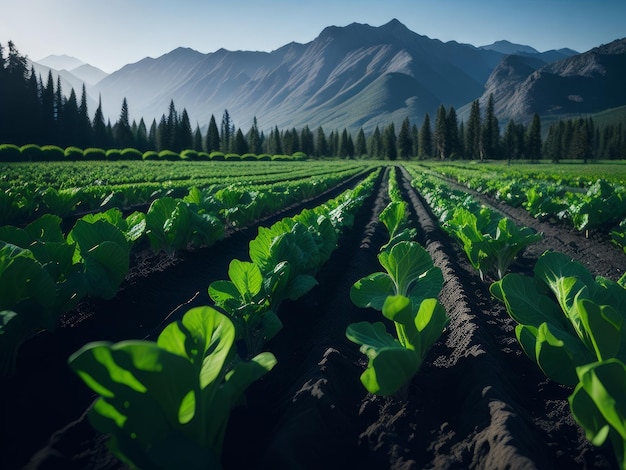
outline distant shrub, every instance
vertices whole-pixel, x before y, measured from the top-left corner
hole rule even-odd
[[[185,149],[187,150],[183,150],[180,154],[180,159],[183,160],[187,160],[194,161],[198,160],[198,152],[192,149]]]
[[[296,152],[292,155],[292,159],[300,161],[305,160],[307,159],[307,155],[303,152]]]
[[[21,156],[20,161],[41,161],[42,157],[41,147],[36,144],[28,144],[20,147]]]
[[[282,155],[278,154],[280,155],[274,155],[270,158],[274,161],[291,161],[293,160],[290,156],[286,155]]]
[[[22,155],[21,154],[20,149],[17,145],[11,144],[2,144],[0,147],[0,161],[5,162],[20,161]]]
[[[84,159],[87,160],[105,160],[106,158],[106,152],[104,149],[100,148],[95,148],[91,147],[93,148],[88,148],[83,151]]]
[[[272,156],[270,154],[264,153],[266,154],[262,154],[258,155],[258,160],[261,161],[270,161],[272,160]]]
[[[154,151],[145,151],[142,156],[143,160],[157,160],[159,159],[159,155],[158,152]]]
[[[140,151],[134,148],[126,148],[121,151],[121,158],[124,160],[141,160],[143,155]]]
[[[112,161],[121,160],[122,156],[121,150],[117,149],[108,149],[106,152],[106,159]]]
[[[53,145],[45,145],[41,147],[41,160],[46,161],[61,161],[65,159],[65,151],[61,147]]]
[[[199,152],[198,156],[200,161],[205,161],[210,159],[210,154],[206,152]]]
[[[175,161],[179,160],[181,156],[177,153],[170,150],[161,150],[158,155],[160,160]]]
[[[241,160],[246,161],[257,161],[258,159],[257,155],[252,153],[247,153],[241,156]]]
[[[216,151],[210,153],[210,159],[212,160],[221,161],[225,160],[225,156],[224,153]]]
[[[66,148],[64,152],[65,154],[65,158],[68,160],[76,161],[77,160],[83,160],[84,158],[84,151],[77,147],[71,146]]]
[[[238,154],[233,153],[229,153],[225,155],[225,160],[228,161],[241,161],[241,156]]]

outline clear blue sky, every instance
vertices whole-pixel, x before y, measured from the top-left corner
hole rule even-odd
[[[381,26],[395,17],[414,32],[444,41],[453,40],[478,46],[502,39],[531,46],[540,51],[569,47],[581,52],[626,36],[626,0],[318,0],[312,1],[257,0],[0,0],[0,43],[5,44],[12,39],[19,51],[35,61],[52,54],[66,54],[110,72],[148,56],[158,57],[180,46],[189,47],[204,53],[213,52],[218,49],[271,51],[291,41],[306,43],[312,40],[328,25],[343,26],[355,22]]]

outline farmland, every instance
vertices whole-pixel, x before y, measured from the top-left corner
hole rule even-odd
[[[125,468],[105,447],[105,436],[95,432],[85,416],[96,396],[67,365],[68,358],[90,341],[155,340],[164,328],[195,307],[215,304],[208,287],[228,278],[232,260],[251,260],[254,237],[287,218],[310,217],[309,210],[333,203],[346,210],[332,220],[338,246],[311,273],[316,282],[305,293],[281,298],[276,313],[283,327],[260,348],[273,354],[277,364],[245,391],[246,405],[233,408],[225,435],[221,458],[224,468],[498,468],[618,468],[610,445],[594,448],[572,416],[567,399],[574,389],[546,377],[523,351],[515,336],[516,322],[489,289],[502,273],[491,270],[478,271],[436,210],[434,201],[417,182],[425,175],[541,236],[521,250],[505,271],[530,276],[545,250],[556,251],[582,263],[592,274],[616,281],[626,272],[626,255],[611,233],[620,230],[618,219],[577,227],[574,217],[558,217],[558,212],[534,216],[527,208],[529,189],[520,190],[525,199],[516,203],[483,181],[462,179],[471,174],[499,182],[549,180],[573,194],[583,194],[602,177],[618,196],[626,179],[626,168],[619,165],[521,165],[513,169],[504,165],[356,162],[180,162],[175,170],[169,162],[116,162],[104,166],[7,164],[2,189],[15,196],[4,207],[14,208],[8,223],[21,227],[54,210],[35,189],[44,185],[65,192],[85,181],[84,192],[93,196],[63,207],[61,227],[70,230],[84,214],[120,206],[125,216],[135,211],[147,214],[155,198],[181,199],[191,208],[222,190],[218,211],[225,232],[209,242],[192,234],[182,244],[164,248],[145,235],[130,250],[127,272],[113,296],[85,295],[81,301],[60,313],[54,328],[38,332],[24,341],[17,353],[14,372],[1,379],[4,447],[1,459],[4,468]],[[361,321],[389,323],[375,309],[358,307],[350,298],[354,283],[382,270],[379,256],[393,234],[379,216],[396,196],[406,203],[407,227],[415,230],[415,239],[441,272],[444,281],[437,296],[449,321],[400,395],[369,394],[359,379],[369,361],[346,336],[347,326]],[[265,200],[263,211],[252,205],[254,193],[293,193],[290,184],[303,190],[273,206]],[[24,197],[41,201],[24,209]],[[147,185],[146,193],[127,189]],[[20,197],[18,188],[33,192]],[[396,192],[388,190],[396,177]],[[368,187],[351,193],[364,182]],[[359,204],[344,204],[359,198]]]

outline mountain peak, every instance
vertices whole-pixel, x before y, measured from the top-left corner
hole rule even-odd
[[[64,55],[50,55],[36,62],[47,67],[52,68],[56,70],[71,70],[81,66],[85,64],[84,62],[74,57],[63,54]]]
[[[492,44],[478,47],[481,49],[496,51],[506,55],[523,53],[524,54],[539,54],[539,51],[529,46],[525,45],[516,44],[506,40],[499,40]]]

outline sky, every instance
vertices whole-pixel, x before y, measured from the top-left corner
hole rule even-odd
[[[568,47],[581,52],[626,36],[626,0],[317,0],[311,1],[285,0],[0,0],[0,42],[4,47],[11,39],[20,53],[36,61],[51,55],[69,55],[111,73],[127,64],[136,62],[146,57],[158,57],[178,47],[189,47],[203,53],[210,53],[222,48],[233,50],[272,51],[292,41],[303,43],[311,42],[326,26],[345,26],[354,22],[380,26],[395,18],[416,33],[446,42],[452,40],[477,46],[486,45],[502,39],[533,47],[539,51]]]

